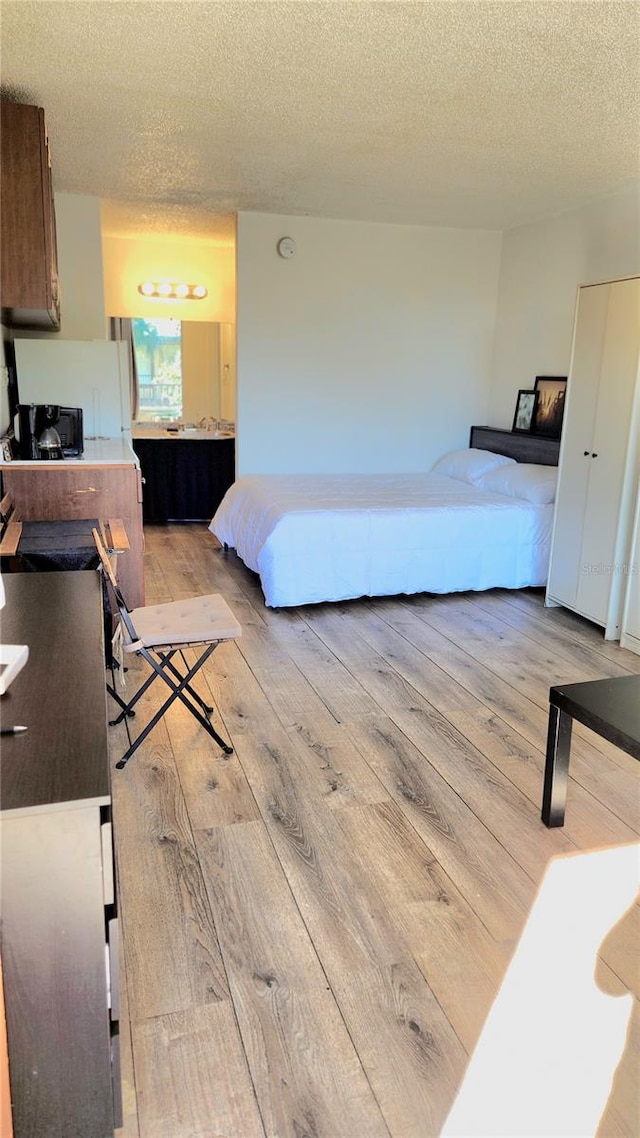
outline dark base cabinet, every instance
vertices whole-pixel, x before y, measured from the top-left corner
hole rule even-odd
[[[225,493],[235,479],[235,439],[133,438],[133,447],[139,458],[144,485],[143,500],[143,522],[161,525],[170,521],[210,521]]]
[[[2,726],[25,725],[26,733],[3,735],[0,792],[0,888],[2,911],[0,950],[5,1002],[13,1138],[113,1138],[114,1129],[122,1124],[119,1070],[118,925],[112,834],[101,586],[98,573],[86,571],[9,574],[4,579],[7,603],[2,613],[3,643],[29,646],[29,658],[2,698]]]
[[[118,1046],[117,1026],[113,1020],[113,966],[116,936],[113,895],[106,905],[105,884],[113,879],[109,806],[74,807],[2,818],[2,851],[3,967],[6,1004],[14,1138],[35,1138],[36,1134],[60,1138],[110,1138],[121,1121],[120,1085],[114,1073],[115,1052]]]

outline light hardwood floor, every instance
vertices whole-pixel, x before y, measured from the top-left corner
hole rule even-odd
[[[539,818],[549,685],[640,671],[640,658],[604,641],[598,629],[560,609],[545,609],[541,590],[366,600],[277,611],[266,610],[257,578],[231,553],[225,555],[204,525],[146,528],[147,604],[214,591],[223,593],[243,627],[241,640],[221,646],[204,668],[220,726],[236,750],[224,757],[185,710],[173,708],[123,771],[112,771],[121,922],[123,1138],[401,1138],[429,1138],[440,1134],[551,857],[635,842],[640,830],[638,764],[579,726],[575,728],[566,827],[549,831]],[[636,994],[632,1028],[599,1133],[614,1138],[637,1138],[639,1131],[635,1073],[640,1052],[637,946],[640,912],[636,904],[599,962],[599,980],[610,991]],[[125,748],[121,727],[110,729],[113,761]]]

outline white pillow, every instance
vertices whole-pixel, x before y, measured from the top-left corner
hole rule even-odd
[[[505,466],[488,472],[475,484],[484,489],[540,505],[553,503],[555,499],[558,469],[554,466],[531,464],[516,464],[512,466]]]
[[[469,449],[452,451],[442,456],[432,468],[432,472],[444,475],[475,484],[484,474],[499,467],[516,465],[515,460],[502,455],[484,450],[469,448]]]

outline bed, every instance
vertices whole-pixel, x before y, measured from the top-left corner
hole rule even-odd
[[[557,471],[557,445],[549,450],[543,439],[520,439],[508,432],[477,433],[488,429],[472,428],[470,449],[448,452],[426,473],[396,474],[250,475],[239,478],[227,491],[208,528],[226,548],[234,548],[246,566],[258,574],[268,607],[286,607],[360,597],[543,586],[547,580]]]

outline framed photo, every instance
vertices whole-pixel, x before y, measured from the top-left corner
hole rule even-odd
[[[534,388],[538,397],[535,415],[534,428],[535,433],[552,438],[560,438],[561,434],[566,393],[567,377],[541,377],[536,377]]]
[[[518,393],[512,430],[516,432],[532,433],[538,399],[538,393],[534,390],[520,389]]]

